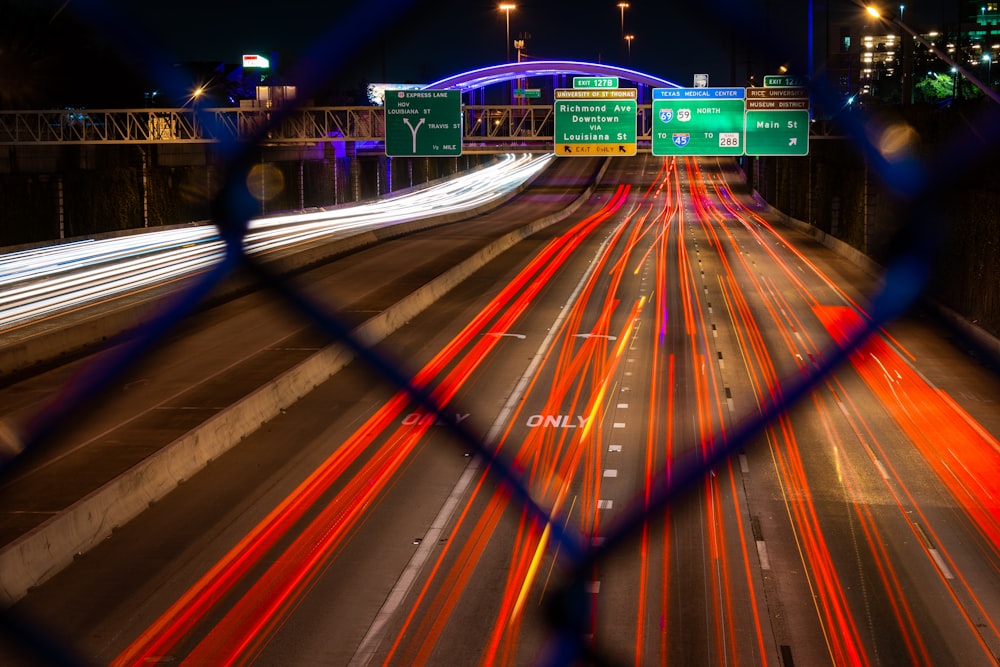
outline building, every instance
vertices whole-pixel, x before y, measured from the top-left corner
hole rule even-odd
[[[982,96],[981,91],[958,75],[949,64],[926,47],[928,42],[986,85],[995,89],[1000,87],[1000,67],[993,67],[1000,54],[1000,1],[965,0],[958,15],[950,19],[944,16],[936,26],[907,25],[920,34],[918,38],[901,29],[896,23],[875,18],[856,10],[829,25],[827,73],[845,103],[871,104],[950,103],[958,99]]]

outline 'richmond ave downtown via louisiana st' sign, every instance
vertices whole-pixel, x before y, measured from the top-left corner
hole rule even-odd
[[[556,89],[554,98],[554,147],[556,156],[630,156],[636,154],[637,118],[637,89],[598,89]]]

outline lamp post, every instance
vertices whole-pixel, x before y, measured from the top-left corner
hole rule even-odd
[[[906,24],[897,16],[891,13],[884,13],[872,5],[868,5],[865,10],[872,16],[895,24],[922,44],[932,53],[952,67],[954,71],[963,76],[996,103],[1000,104],[1000,95],[988,88],[977,78],[955,61],[940,50],[932,43],[919,34]]]
[[[624,11],[630,7],[630,5],[628,2],[618,2],[616,6],[620,9],[621,15],[621,35],[623,39],[625,38],[624,25]]]
[[[510,46],[511,46],[509,17],[512,10],[516,9],[516,5],[511,3],[501,3],[498,8],[506,13],[506,62],[510,63]]]
[[[992,57],[990,53],[986,53],[981,57],[983,62],[987,63],[987,86],[992,90],[992,77],[991,73],[992,61]]]
[[[625,36],[625,40],[627,44],[627,50],[628,56],[630,59],[631,51],[631,44],[634,39],[634,35],[629,34]]]

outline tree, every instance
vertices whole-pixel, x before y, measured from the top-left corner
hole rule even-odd
[[[918,82],[915,86],[915,95],[916,101],[937,104],[951,99],[954,94],[954,80],[949,74],[942,74],[930,73],[927,77]]]

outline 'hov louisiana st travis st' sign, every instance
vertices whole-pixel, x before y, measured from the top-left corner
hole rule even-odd
[[[637,119],[637,89],[556,89],[554,103],[554,147],[556,156],[629,156],[636,155]]]
[[[662,88],[653,90],[652,111],[652,137],[651,148],[653,156],[738,156],[744,153],[744,112],[745,88],[724,88],[697,87],[693,88]]]
[[[392,157],[425,156],[457,156],[462,154],[462,127],[461,92],[456,90],[387,90],[385,94],[385,154]]]

